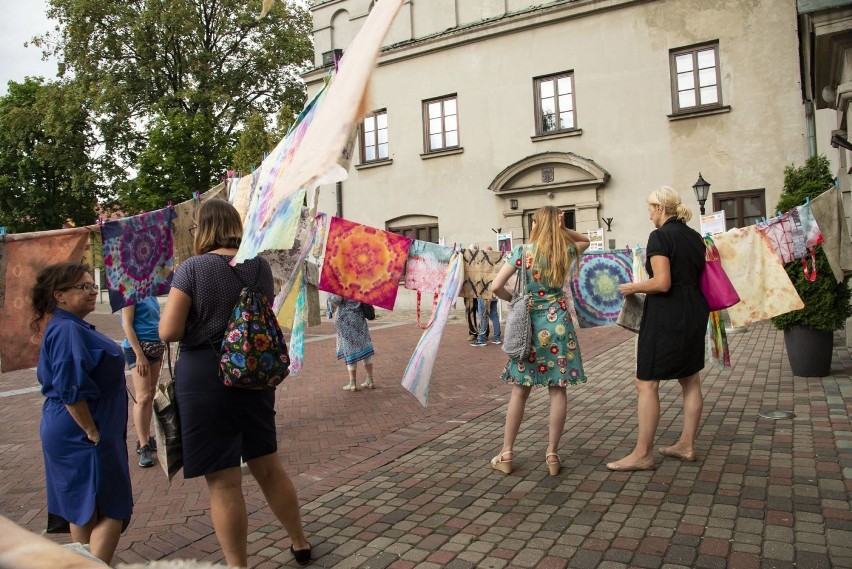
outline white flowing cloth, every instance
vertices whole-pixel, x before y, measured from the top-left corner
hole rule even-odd
[[[437,306],[434,312],[432,324],[423,333],[412,355],[402,380],[402,386],[414,395],[423,406],[427,405],[429,385],[441,337],[448,320],[451,308],[462,287],[464,268],[461,254],[457,251],[451,259],[442,285]]]

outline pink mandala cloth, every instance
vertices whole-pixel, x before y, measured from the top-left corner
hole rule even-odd
[[[171,207],[107,223],[102,226],[103,255],[111,308],[115,312],[126,306],[133,305],[147,297],[165,294],[169,290],[173,274],[173,243],[171,222],[175,215],[175,210]]]
[[[389,310],[393,310],[403,268],[407,258],[411,240],[405,237],[332,216],[328,231],[325,256],[318,289]]]

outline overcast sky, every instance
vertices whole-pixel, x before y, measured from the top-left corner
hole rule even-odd
[[[41,61],[41,49],[32,46],[24,48],[23,44],[30,41],[32,37],[51,30],[54,24],[45,16],[47,0],[0,0],[0,12],[3,16],[0,20],[0,95],[6,94],[8,81],[12,80],[20,82],[27,76],[41,76],[48,80],[56,79],[56,60]]]

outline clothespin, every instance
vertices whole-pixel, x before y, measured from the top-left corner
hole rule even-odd
[[[806,200],[805,205],[809,205],[810,199],[810,197],[808,196],[806,196]]]
[[[99,216],[97,219],[97,221],[98,225],[101,230],[103,229],[104,222],[103,218]]]
[[[6,226],[0,226],[0,238],[5,244],[6,238]]]
[[[172,200],[168,200],[167,205],[168,208],[173,208],[173,204]]]
[[[198,204],[200,201],[200,192],[198,191],[196,191],[192,193],[193,202],[194,200],[195,204]]]

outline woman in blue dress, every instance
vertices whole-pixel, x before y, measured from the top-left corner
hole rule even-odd
[[[563,285],[571,270],[575,268],[579,256],[590,244],[587,236],[564,227],[563,213],[557,208],[548,205],[534,212],[529,244],[516,246],[505,264],[493,281],[491,289],[496,296],[510,302],[512,296],[504,287],[510,277],[518,270],[526,271],[526,288],[533,298],[530,314],[532,329],[532,349],[528,357],[519,361],[510,360],[504,369],[502,379],[513,386],[507,411],[502,451],[491,460],[491,467],[509,475],[513,468],[513,446],[523,418],[526,402],[533,387],[548,387],[550,401],[549,437],[545,460],[550,475],[557,475],[562,466],[557,451],[566,420],[567,406],[566,386],[586,382],[577,337],[563,292]]]
[[[52,316],[44,329],[36,375],[45,399],[40,429],[45,464],[49,531],[69,531],[76,542],[88,544],[92,554],[109,564],[112,560],[121,532],[129,522],[133,507],[126,443],[127,403],[124,374],[124,359],[121,347],[83,319],[95,309],[97,290],[87,264],[63,263],[46,267],[40,272],[32,292],[32,304],[35,316],[32,326],[38,332],[46,317]]]

